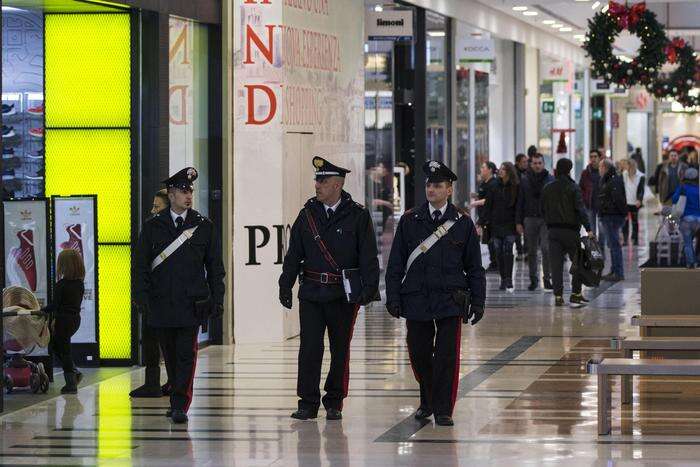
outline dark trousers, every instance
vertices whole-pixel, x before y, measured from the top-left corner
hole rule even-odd
[[[548,228],[549,244],[553,290],[555,296],[563,296],[563,276],[565,255],[568,255],[573,264],[576,259],[580,241],[580,236],[578,231],[572,229],[556,228]],[[572,293],[580,293],[582,289],[582,282],[579,276],[576,274],[572,276]]]
[[[633,243],[638,243],[639,235],[639,222],[638,218],[639,214],[639,208],[635,205],[627,205],[628,209],[629,215],[625,217],[625,222],[622,229],[623,237],[624,242],[627,242],[629,237],[629,225],[631,220],[632,226],[632,238]]]
[[[145,366],[145,385],[160,388],[160,358],[161,352],[158,337],[156,330],[147,324],[146,319],[142,319],[142,344],[143,362]]]
[[[513,246],[516,239],[516,235],[508,235],[504,237],[494,237],[492,241],[494,246],[501,279],[511,279],[513,272]]]
[[[198,346],[197,339],[199,326],[190,326],[188,327],[156,328],[156,330],[164,358],[169,381],[172,387],[170,403],[172,409],[188,410],[192,399],[193,382],[196,364]]]
[[[71,338],[76,333],[80,326],[80,316],[60,315],[56,315],[54,319],[54,323],[50,343],[50,349],[55,357],[60,361],[64,373],[74,373],[76,370],[72,357],[71,350]]]
[[[489,260],[490,262],[489,267],[491,267],[491,265],[496,265],[497,263],[497,253],[493,238],[488,242]]]
[[[524,237],[518,234],[516,237],[515,243],[516,249],[517,254],[520,255],[525,254],[526,251]]]
[[[348,395],[350,346],[355,322],[359,307],[342,299],[326,303],[313,302],[304,300],[300,300],[300,344],[298,362],[297,394],[299,398],[298,407],[302,409],[318,410],[321,400],[319,387],[324,349],[324,337],[327,328],[331,355],[330,369],[324,385],[325,394],[322,401],[325,408],[343,409],[343,399]]]
[[[435,320],[423,321],[407,320],[407,343],[411,365],[416,379],[420,388],[420,403],[422,408],[433,411],[435,415],[452,415],[456,399],[459,380],[461,333],[461,318],[457,316]]]
[[[524,221],[525,237],[527,241],[528,261],[529,273],[531,282],[538,282],[539,275],[538,272],[538,247],[542,252],[542,265],[544,280],[548,282],[551,278],[550,270],[549,247],[547,228],[543,218],[533,217],[525,217]]]

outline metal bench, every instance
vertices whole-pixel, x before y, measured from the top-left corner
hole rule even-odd
[[[591,360],[587,363],[587,370],[589,374],[596,374],[598,381],[597,397],[598,403],[598,435],[608,435],[611,431],[611,394],[610,375],[633,376],[700,376],[700,360],[693,359],[679,360],[673,359],[659,360],[645,359],[607,358],[599,361]],[[627,386],[631,389],[631,383]]]
[[[620,351],[624,351],[624,358],[633,358],[633,351],[656,350],[681,351],[700,351],[700,337],[639,337],[611,338],[611,348]],[[632,398],[632,375],[621,375],[622,391],[622,403],[627,404],[631,402]]]

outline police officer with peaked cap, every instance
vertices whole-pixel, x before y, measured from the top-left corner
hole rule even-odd
[[[378,293],[379,268],[375,235],[369,211],[354,201],[343,189],[345,177],[350,171],[335,165],[320,157],[313,157],[316,196],[308,200],[293,225],[279,283],[279,296],[281,304],[288,309],[292,308],[292,288],[299,275],[300,326],[301,330],[297,380],[298,410],[290,416],[303,420],[316,418],[320,402],[325,406],[327,420],[342,419],[343,401],[348,392],[349,362],[350,343],[359,306],[373,301]],[[343,285],[342,270],[358,268],[362,285],[355,303],[348,302]],[[324,386],[325,394],[321,401],[319,386],[326,328],[328,329],[331,357],[330,369]]]
[[[452,184],[458,177],[440,161],[427,161],[423,168],[426,175],[426,203],[407,212],[400,219],[392,246],[386,274],[387,311],[396,318],[406,318],[408,348],[411,365],[420,387],[420,406],[414,414],[415,419],[425,419],[434,414],[437,425],[453,425],[452,414],[456,399],[459,376],[461,325],[468,322],[475,324],[483,317],[486,292],[485,274],[481,261],[480,243],[472,219],[448,201],[452,193]]]
[[[172,386],[170,397],[170,408],[166,414],[175,423],[187,422],[187,412],[192,399],[192,388],[197,355],[197,339],[200,325],[206,324],[211,315],[219,315],[223,312],[224,286],[223,278],[225,274],[220,241],[213,223],[192,208],[193,183],[197,178],[197,171],[189,166],[162,182],[167,186],[170,208],[160,212],[145,222],[137,243],[133,275],[135,300],[140,310],[145,313],[148,325],[155,328],[164,357],[169,380]]]

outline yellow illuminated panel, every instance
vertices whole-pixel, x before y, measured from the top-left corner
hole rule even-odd
[[[105,359],[127,359],[131,357],[131,249],[130,245],[98,245],[98,271],[99,289],[98,293],[99,305],[99,336],[100,358]]]
[[[45,19],[45,73],[46,127],[130,127],[131,46],[130,16],[126,14],[46,14]]]
[[[131,201],[130,130],[58,130],[48,129],[46,133],[46,171],[45,192],[47,197],[54,195],[64,195],[97,194],[98,229],[98,243],[129,243],[131,239]]]
[[[132,446],[131,433],[132,420],[131,415],[131,404],[129,396],[131,378],[127,374],[119,377],[108,379],[100,383],[97,388],[98,409],[98,430],[97,437],[98,447],[97,452],[98,464],[102,465],[102,460],[108,461],[112,465],[131,465]],[[119,459],[116,464],[112,464],[114,459]],[[70,400],[66,399],[68,404]]]

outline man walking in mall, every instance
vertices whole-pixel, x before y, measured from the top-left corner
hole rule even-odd
[[[308,200],[293,224],[287,252],[284,259],[283,270],[278,282],[280,304],[291,310],[293,303],[292,287],[300,275],[300,286],[298,296],[300,303],[300,341],[297,384],[298,408],[290,417],[301,420],[315,419],[321,402],[325,406],[327,420],[338,420],[342,418],[343,400],[348,394],[350,345],[355,321],[359,307],[368,304],[378,296],[379,270],[376,241],[370,212],[343,190],[346,175],[351,172],[320,157],[313,157],[316,196]],[[321,399],[319,388],[326,330],[327,328],[331,354],[330,369],[324,386],[325,396]],[[345,279],[349,282],[350,291],[344,286]]]
[[[483,316],[486,293],[485,273],[481,263],[480,245],[474,224],[469,216],[461,212],[449,201],[456,175],[440,161],[427,161],[423,168],[426,175],[426,203],[405,213],[400,220],[392,246],[386,276],[386,308],[394,318],[406,318],[408,351],[413,371],[420,388],[420,405],[413,417],[420,420],[435,414],[435,421],[438,425],[451,426],[459,379],[461,330],[462,323],[476,324]]]
[[[160,360],[161,352],[158,341],[158,337],[154,328],[148,325],[146,316],[141,315],[141,343],[143,360],[145,367],[145,383],[141,386],[131,391],[129,395],[135,398],[155,398],[165,396],[169,396],[171,387],[169,381],[160,386]],[[169,202],[167,189],[161,189],[154,195],[153,204],[149,215],[154,216],[169,207]]]
[[[609,159],[604,159],[598,164],[601,177],[600,197],[600,219],[611,255],[611,268],[610,273],[602,277],[605,281],[616,282],[624,280],[624,271],[620,235],[628,210],[624,182],[622,176],[618,173],[614,163]]]
[[[200,325],[207,323],[210,317],[223,314],[224,280],[225,273],[220,242],[213,223],[192,208],[193,183],[197,177],[197,171],[190,167],[182,170],[163,182],[167,188],[170,207],[146,221],[136,245],[135,264],[133,273],[135,301],[147,318],[147,324],[156,330],[165,361],[169,381],[171,382],[170,407],[166,414],[175,423],[185,423],[188,419],[187,414],[192,398],[192,390],[197,354],[197,339]]]
[[[556,306],[564,306],[563,291],[563,276],[564,256],[568,255],[572,263],[576,261],[577,253],[580,243],[580,226],[584,227],[590,237],[594,237],[584,206],[580,188],[570,176],[573,165],[572,161],[566,157],[557,161],[555,172],[555,180],[544,187],[542,195],[542,205],[544,217],[548,232],[551,268]],[[582,280],[578,274],[572,274],[572,292],[570,298],[571,304],[583,304],[589,301],[582,295]]]
[[[552,289],[549,256],[549,245],[546,225],[542,214],[541,197],[543,188],[554,179],[545,168],[543,155],[535,154],[530,160],[530,168],[521,178],[516,213],[517,232],[526,239],[530,281],[529,290],[534,291],[538,286],[539,281],[538,268],[538,246],[542,252],[542,265],[545,289]]]

